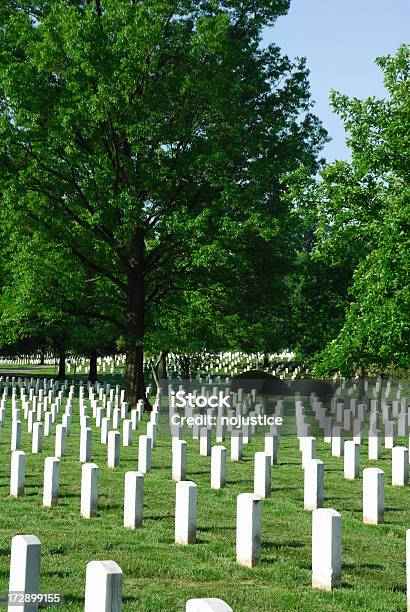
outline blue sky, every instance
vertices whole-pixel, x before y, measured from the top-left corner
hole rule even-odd
[[[311,72],[310,77],[312,96],[316,103],[315,111],[332,137],[332,141],[326,146],[324,154],[328,161],[349,158],[349,152],[345,144],[345,134],[342,122],[333,114],[329,104],[329,91],[334,89],[350,96],[362,98],[374,95],[382,98],[385,94],[382,73],[374,63],[375,58],[382,55],[394,54],[401,43],[410,43],[410,0],[292,0],[289,14],[278,19],[274,28],[267,30],[264,42],[276,42],[290,57],[303,56],[307,58],[307,65]]]

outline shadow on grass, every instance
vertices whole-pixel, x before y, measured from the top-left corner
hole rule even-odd
[[[65,547],[61,546],[60,547],[52,549],[49,549],[48,553],[51,555],[63,555],[67,552],[68,548],[69,547]]]
[[[129,608],[136,611],[139,609],[136,607],[138,603],[141,603],[141,600],[131,596],[123,596],[122,601],[122,603],[131,604],[135,605],[133,606],[135,607]]]
[[[81,495],[79,492],[78,494],[72,493],[61,493],[59,497],[59,501],[62,500],[71,498],[75,498],[80,499]]]
[[[295,541],[291,540],[293,541],[277,542],[263,542],[262,545],[262,549],[274,549],[295,548],[303,548],[307,545],[302,542],[298,541]]]
[[[71,575],[71,573],[66,571],[58,570],[54,570],[50,571],[47,571],[42,574],[43,575],[48,577],[67,578]]]
[[[68,594],[64,594],[64,601],[67,602],[79,603],[83,604],[84,602],[84,598],[78,595]]]
[[[389,507],[384,509],[386,513],[387,512],[405,512],[405,509],[401,508],[395,508]],[[362,513],[364,509],[360,508],[356,509],[353,508],[348,510],[354,513]],[[384,524],[388,524],[390,522],[385,520],[384,523]],[[330,498],[333,500],[336,498]]]
[[[211,527],[198,527],[198,531],[202,532],[206,532],[225,531],[234,531],[236,530],[236,526],[227,526],[223,527],[219,526],[215,526]]]
[[[121,504],[117,503],[109,503],[105,504],[100,504],[100,510],[105,510],[109,511],[110,510],[117,510],[124,507]]]
[[[167,514],[163,515],[156,515],[150,516],[148,515],[144,515],[144,521],[151,520],[155,521],[167,519],[174,518],[174,515],[172,514]]]
[[[249,479],[250,480],[241,479],[237,479],[235,480],[227,480],[226,485],[245,484],[245,483],[249,484],[253,484],[253,480]]]
[[[340,468],[330,468],[326,467],[326,473],[335,472],[341,473],[342,471],[342,469]]]
[[[392,586],[388,588],[390,589],[388,590],[392,590],[390,591],[406,594],[407,592],[407,587],[405,586]]]
[[[342,564],[342,571],[351,569],[354,570],[369,569],[380,570],[384,570],[385,566],[380,564],[372,563],[345,563],[347,564]]]

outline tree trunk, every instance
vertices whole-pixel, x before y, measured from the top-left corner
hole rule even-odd
[[[90,360],[89,373],[88,380],[93,383],[97,382],[98,377],[97,368],[97,351],[92,351],[90,354]]]
[[[66,365],[65,361],[66,357],[66,352],[64,348],[60,348],[59,351],[59,365],[57,377],[60,380],[65,380],[66,378]]]
[[[263,360],[263,366],[264,368],[268,368],[269,366],[269,361],[268,354],[266,353],[264,353]]]
[[[126,320],[127,324],[126,345],[126,396],[130,411],[136,407],[138,400],[143,399],[146,409],[152,409],[146,397],[144,375],[144,359],[143,342],[145,330],[145,281],[144,276],[145,270],[144,266],[145,244],[142,230],[136,230],[131,246],[130,265],[128,276],[128,288]]]
[[[188,360],[184,360],[182,363],[181,368],[181,373],[182,379],[187,381],[188,382],[190,378],[190,364]]]
[[[366,394],[364,388],[365,379],[366,375],[366,371],[364,366],[359,366],[358,372],[359,380],[359,398],[365,398]]]
[[[153,364],[152,367],[152,372],[154,380],[157,390],[161,387],[160,381],[158,375],[158,370],[156,364]]]
[[[167,365],[167,356],[169,351],[167,350],[161,350],[160,353],[159,357],[158,374],[159,380],[163,380],[164,381],[168,380]]]
[[[164,382],[168,380],[166,358],[169,351],[167,350],[161,350],[157,358],[152,367],[152,371],[153,373],[154,379],[157,389],[161,387],[161,382]]]
[[[126,378],[126,396],[129,407],[129,411],[136,407],[139,399],[143,399],[146,408],[151,409],[150,405],[146,397],[145,389],[144,372],[143,347],[136,344],[132,344],[127,347],[126,354],[126,366],[125,370]]]

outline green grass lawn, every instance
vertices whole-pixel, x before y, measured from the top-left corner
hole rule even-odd
[[[56,378],[58,373],[58,365],[46,364],[43,365],[39,364],[0,364],[0,370],[1,376],[10,378],[13,376],[17,377],[21,376],[30,378],[32,377],[36,379],[38,377]],[[121,375],[121,369],[123,368],[117,366],[113,375],[108,371],[104,374],[100,371],[98,375],[100,382],[106,382],[112,384],[124,384],[124,379]],[[83,371],[79,372],[74,370],[73,366],[71,371],[66,373],[67,380],[73,380],[77,381],[82,380],[86,382],[88,377],[88,367],[85,372]]]
[[[385,525],[367,526],[362,524],[362,480],[346,481],[343,477],[343,459],[330,457],[330,446],[318,440],[317,457],[325,461],[325,506],[341,511],[343,551],[342,587],[330,593],[311,590],[311,513],[303,510],[303,474],[297,440],[294,435],[283,435],[279,451],[279,465],[272,468],[272,497],[262,501],[262,562],[254,569],[240,568],[235,562],[236,496],[242,492],[251,492],[253,488],[253,453],[263,448],[263,438],[257,437],[244,448],[244,460],[239,463],[230,463],[228,442],[227,487],[220,491],[210,490],[210,458],[199,457],[199,441],[188,438],[188,478],[198,484],[197,545],[179,546],[174,544],[175,483],[171,479],[171,444],[164,414],[153,456],[153,469],[145,478],[144,520],[142,528],[133,531],[122,528],[124,472],[137,469],[137,432],[134,433],[134,446],[121,449],[121,466],[115,469],[106,468],[107,448],[99,443],[99,430],[93,431],[93,461],[100,467],[99,504],[98,517],[88,520],[80,518],[79,406],[75,401],[72,431],[67,444],[67,455],[61,460],[59,504],[53,509],[41,508],[44,457],[54,455],[54,436],[43,440],[43,453],[31,455],[31,438],[24,427],[22,449],[26,451],[26,489],[24,498],[14,499],[9,498],[11,406],[8,407],[7,422],[0,435],[0,592],[7,592],[11,538],[17,534],[35,534],[42,543],[41,592],[62,592],[65,597],[64,610],[82,610],[86,564],[92,560],[113,559],[124,571],[123,610],[128,611],[184,610],[186,600],[193,597],[220,597],[236,611],[301,610],[348,610],[389,611],[405,609],[405,531],[410,525],[410,489],[391,487],[390,451],[384,450],[380,462],[367,461],[367,443],[361,446],[361,467],[378,466],[385,471]],[[141,424],[138,433],[145,433],[145,425]]]

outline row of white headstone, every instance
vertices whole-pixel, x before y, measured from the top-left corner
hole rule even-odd
[[[323,466],[321,461],[315,460],[315,437],[301,438],[302,462],[305,470],[305,507],[314,508],[323,498]],[[254,493],[264,497],[270,494],[270,465],[277,462],[277,452],[279,437],[267,434],[265,441],[265,453],[256,453],[255,458]],[[56,456],[47,458],[45,462],[44,479],[44,505],[51,505],[55,502],[59,476],[59,459],[64,453],[66,429],[65,425],[58,425],[57,429],[56,442]],[[84,503],[81,508],[90,506],[90,501],[96,497],[93,491],[98,480],[98,466],[89,463],[91,451],[91,428],[81,426],[80,458],[88,463],[83,466],[82,487]],[[154,443],[159,411],[156,404],[147,427],[152,433],[147,436],[140,436],[139,451],[139,470],[143,475],[151,469],[151,453]],[[226,448],[216,445],[212,450],[211,473],[211,488],[223,488],[226,480]],[[20,496],[24,488],[24,470],[25,454],[21,451],[15,451],[12,458],[11,475],[11,495]],[[393,484],[402,485],[406,483],[408,478],[408,470],[407,449],[396,447],[393,451]],[[175,437],[173,441],[173,480],[183,480],[186,476],[186,442]],[[351,479],[358,476],[359,469],[358,458],[358,446],[352,441],[346,443],[345,468],[345,477]],[[119,465],[119,431],[111,431],[104,441],[108,441],[108,467],[115,467]],[[374,471],[367,471],[364,480],[364,508],[366,499],[378,499],[377,517],[382,516],[383,495],[379,492],[376,497],[368,483],[373,482],[376,477]],[[211,448],[210,430],[203,427],[200,431],[200,451],[202,455],[209,455]],[[236,460],[241,458],[241,431],[232,437],[231,459]],[[377,491],[383,491],[383,473],[377,469]],[[90,394],[97,425],[101,410],[92,398]],[[81,420],[88,419],[85,406],[80,404]],[[137,409],[138,423],[143,413]],[[93,514],[93,510],[86,510],[82,515]],[[134,420],[127,420],[123,423],[132,425]],[[331,441],[340,441],[340,437],[334,436]],[[102,418],[99,426],[103,424]]]
[[[341,515],[333,509],[319,509],[313,510],[312,519],[312,588],[330,591],[341,584],[342,550],[342,524]],[[114,561],[92,561],[87,565],[85,595],[85,611],[93,612],[97,610],[116,611],[121,609],[122,589],[122,571]],[[9,591],[33,595],[39,593],[41,544],[37,537],[30,535],[14,536],[12,541],[10,570]],[[261,550],[260,524],[261,520],[261,498],[251,493],[242,493],[237,498],[237,563],[250,568],[259,563]],[[196,485],[190,482],[177,483],[177,512],[181,520],[176,526],[176,543],[181,544],[193,544],[195,539]],[[224,603],[219,600],[198,600],[194,603],[191,599],[186,610],[230,610],[229,606],[218,608]],[[410,587],[410,530],[406,531],[406,541],[407,583]],[[36,604],[29,606],[9,606],[10,611],[20,611],[37,610]],[[190,607],[195,605],[212,607]],[[408,590],[408,606],[410,601]]]
[[[302,465],[305,469],[305,508],[314,510],[312,522],[312,585],[318,588],[331,589],[340,583],[341,550],[341,516],[334,510],[321,508],[323,501],[323,463],[315,459],[315,438],[301,436]],[[261,515],[261,500],[270,494],[270,473],[271,457],[265,452],[255,454],[254,493],[243,493],[237,497],[237,563],[251,567],[259,561],[261,548],[260,519]],[[184,458],[186,454],[186,444],[176,436],[173,443],[173,453],[175,457],[175,480],[181,480],[176,487],[175,540],[179,544],[192,544],[196,538],[196,484],[189,481],[182,481]],[[380,523],[383,519],[383,472],[374,467],[363,471],[364,490],[363,505],[363,521],[370,523]],[[127,504],[131,518],[129,526],[137,526],[138,506],[142,508],[141,497],[143,490],[143,473],[131,472],[125,484]],[[92,500],[97,498],[94,493],[98,488],[98,466],[86,463],[83,467],[82,514],[88,518],[93,515]],[[215,446],[211,452],[211,487],[218,488],[224,485],[226,474],[226,451],[225,447]],[[352,440],[345,455],[345,472],[349,478],[358,476],[357,444]],[[399,481],[408,464],[408,457],[402,448],[398,453],[393,448],[395,464],[402,467],[393,470]],[[200,434],[202,454],[209,454],[210,430],[202,427]],[[156,430],[158,405],[150,420]],[[300,423],[304,423],[303,406],[298,410]],[[98,405],[93,404],[94,417],[98,419]],[[341,439],[332,428],[332,444],[335,439]],[[83,487],[85,491],[84,497],[86,509],[83,513]],[[127,513],[124,507],[124,520]],[[154,439],[145,435],[145,439]]]
[[[26,600],[20,604],[10,600],[8,608],[9,612],[34,612],[38,610],[40,600],[38,596],[40,592],[41,554],[41,541],[34,535],[18,535],[12,538],[9,583],[9,592],[11,596],[15,593],[24,594]],[[111,560],[96,560],[88,563],[86,569],[84,605],[84,612],[120,612],[122,605],[123,572],[118,564]],[[186,604],[186,612],[232,612],[232,608],[223,601],[217,598],[210,598],[206,599],[190,599]],[[61,594],[52,594],[58,597]]]
[[[230,376],[256,369],[260,370],[269,371],[280,379],[284,379],[290,375],[292,379],[305,375],[309,373],[309,369],[303,366],[294,366],[288,363],[294,356],[292,353],[272,354],[265,355],[256,353],[252,354],[241,352],[224,352],[216,355],[204,354],[204,364],[202,368],[202,372],[196,376],[196,380],[202,380],[211,381],[211,376],[215,376],[228,375]],[[170,352],[167,357],[167,368],[171,378],[181,379],[181,369],[179,360],[179,356]],[[274,366],[272,362],[276,362],[281,361],[284,363]],[[264,357],[267,357],[268,367],[264,365],[265,361]]]

